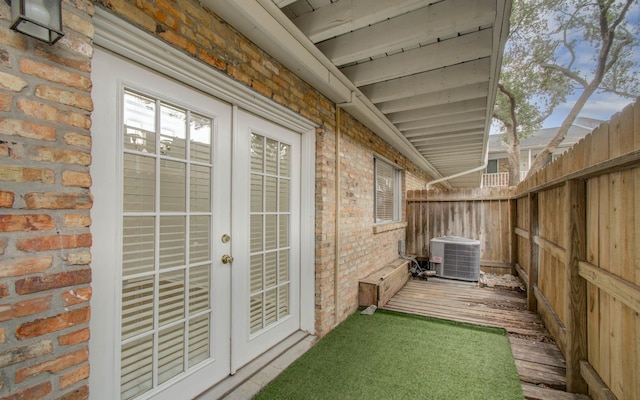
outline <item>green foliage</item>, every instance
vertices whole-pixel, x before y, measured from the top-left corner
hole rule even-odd
[[[640,95],[640,66],[636,51],[640,38],[640,13],[637,0],[514,0],[511,18],[511,30],[504,57],[500,81],[502,89],[497,96],[494,117],[502,126],[506,143],[514,149],[518,144],[518,140],[539,128],[544,120],[570,95],[579,95],[557,134],[536,159],[533,170],[542,166],[548,157],[564,139],[569,128],[591,95],[597,92],[609,92],[632,98]],[[636,12],[628,13],[634,6]]]
[[[553,111],[557,105],[565,101],[571,89],[568,78],[556,71],[543,68],[541,64],[553,55],[555,44],[548,40],[543,40],[543,32],[550,32],[550,11],[540,6],[539,1],[515,0],[513,4],[509,39],[505,49],[500,81],[502,85],[515,98],[515,109],[516,121],[512,121],[510,100],[504,91],[498,92],[493,116],[502,124],[502,131],[506,133],[509,126],[513,126],[520,139],[540,128],[543,122]]]

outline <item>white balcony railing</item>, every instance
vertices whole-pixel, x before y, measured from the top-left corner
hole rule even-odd
[[[509,172],[501,172],[499,173],[487,173],[483,174],[482,179],[482,187],[494,187],[509,186]]]
[[[500,173],[487,173],[483,174],[482,179],[482,187],[492,187],[509,186],[509,172],[502,172]],[[526,178],[528,171],[520,171],[520,182]]]

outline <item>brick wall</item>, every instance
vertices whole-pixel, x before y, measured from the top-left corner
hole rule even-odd
[[[90,209],[93,201],[89,191],[91,180],[89,172],[91,139],[89,134],[92,110],[90,68],[93,5],[89,3],[65,4],[63,14],[66,36],[53,47],[9,30],[10,6],[0,1],[0,372],[0,398],[17,399],[55,398],[80,399],[88,397],[88,349],[91,288],[91,258]]]
[[[92,241],[90,232],[92,199],[89,189],[93,183],[89,172],[91,143],[90,59],[93,49],[92,2],[69,0],[62,5],[66,36],[54,46],[44,45],[8,30],[9,6],[0,1],[0,318],[0,399],[45,398],[79,399],[88,397],[88,350],[91,287],[91,246],[100,246]],[[409,190],[424,187],[429,177],[346,113],[342,113],[340,162],[341,170],[340,204],[336,206],[336,110],[335,105],[217,17],[192,0],[103,0],[100,5],[262,95],[308,118],[319,126],[316,135],[316,328],[319,335],[325,334],[357,308],[357,280],[397,257],[397,240],[404,238],[405,230],[401,225],[379,233],[373,233],[373,152],[377,153],[405,168],[402,185]],[[338,310],[334,299],[335,218],[337,209],[340,213],[339,284]]]

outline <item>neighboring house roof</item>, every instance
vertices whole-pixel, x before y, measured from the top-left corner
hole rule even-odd
[[[560,127],[542,129],[525,138],[520,140],[520,146],[521,150],[540,150],[544,148],[555,135]],[[570,128],[565,139],[558,148],[562,150],[572,146],[594,129],[593,127],[589,127],[579,126],[574,124]],[[497,153],[504,153],[506,157],[505,149],[502,145],[503,134],[491,135],[489,141],[489,154],[493,155]],[[593,124],[597,121],[597,126],[603,121],[588,119],[588,121],[581,121],[579,122]],[[495,159],[500,157],[491,157]]]
[[[504,47],[507,37],[512,0],[399,0],[395,1],[379,0],[203,0],[204,4],[259,46],[310,84],[435,178],[451,176],[483,165]],[[474,174],[450,180],[452,187],[477,187],[482,174],[480,170]]]

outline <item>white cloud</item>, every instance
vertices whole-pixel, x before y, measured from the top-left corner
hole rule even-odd
[[[611,118],[612,115],[623,110],[627,105],[634,102],[634,100],[609,93],[594,94],[585,105],[580,112],[579,116],[607,121]],[[570,100],[558,106],[555,111],[542,125],[546,128],[559,126],[575,103],[575,97]]]

